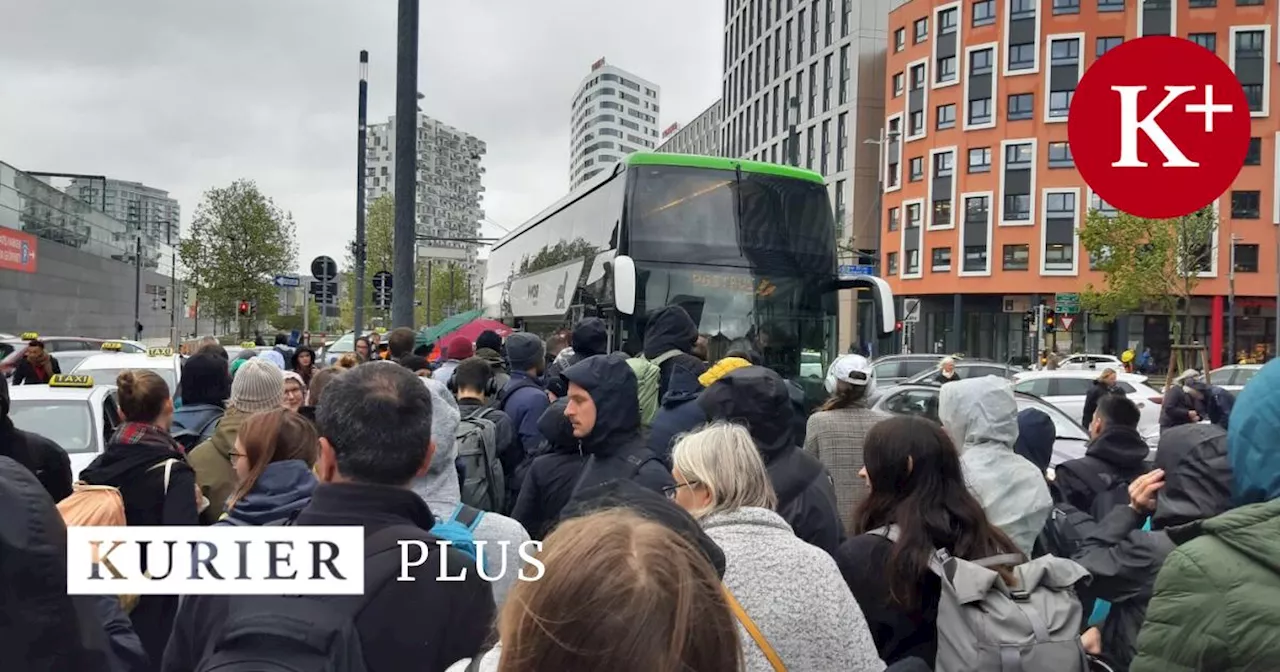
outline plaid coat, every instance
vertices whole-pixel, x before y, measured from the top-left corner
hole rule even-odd
[[[848,535],[854,534],[854,511],[868,493],[867,487],[858,474],[864,465],[863,444],[870,428],[878,422],[892,416],[887,413],[858,405],[849,408],[815,412],[808,420],[804,450],[820,460],[827,468],[833,479],[839,515]]]

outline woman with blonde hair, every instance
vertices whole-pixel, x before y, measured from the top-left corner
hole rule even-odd
[[[823,672],[879,671],[884,669],[863,614],[830,554],[799,539],[785,520],[775,510],[777,499],[762,459],[749,432],[739,425],[717,422],[679,439],[672,454],[674,485],[667,488],[668,495],[700,521],[707,534],[718,544],[726,556],[725,587],[740,628],[746,671],[765,672],[784,669]]]
[[[307,506],[318,481],[312,470],[317,457],[318,437],[314,424],[304,417],[285,408],[252,414],[242,425],[236,438],[234,450],[230,454],[233,467],[238,478],[238,485],[228,502],[228,511],[217,524],[224,525],[264,525],[291,518]]]
[[[627,509],[610,509],[562,522],[546,539],[537,557],[545,569],[537,580],[516,582],[497,621],[501,644],[472,661],[457,662],[448,672],[560,672],[566,670],[607,670],[611,672],[738,672],[743,669],[735,623],[714,567],[694,543],[662,523]],[[537,576],[538,566],[531,564],[522,569],[526,576]]]

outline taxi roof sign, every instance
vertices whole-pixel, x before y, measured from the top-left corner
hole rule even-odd
[[[172,357],[174,353],[173,347],[156,347],[154,348],[148,348],[147,353],[147,357]]]
[[[252,341],[245,341],[240,344],[241,349],[252,349],[256,347],[256,343]]]
[[[114,352],[123,350],[123,343],[116,341],[104,341],[101,346],[101,350]]]
[[[36,332],[23,332],[19,337],[20,339],[25,341],[36,340],[39,338],[39,334]]]
[[[95,385],[92,377],[87,375],[56,374],[51,376],[48,382],[49,387],[84,388],[91,388]]]

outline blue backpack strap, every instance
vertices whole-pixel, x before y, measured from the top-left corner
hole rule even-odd
[[[456,522],[460,524],[470,532],[474,532],[485,512],[462,503],[459,503],[445,522]]]

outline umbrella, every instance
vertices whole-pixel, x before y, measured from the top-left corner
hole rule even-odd
[[[416,340],[416,347],[433,344],[447,335],[455,331],[469,322],[483,315],[483,310],[473,310],[454,315],[444,319],[434,326],[422,328],[418,333]]]
[[[420,332],[420,337],[425,337],[425,341],[420,344],[435,344],[454,336],[464,336],[473,343],[483,331],[492,330],[504,338],[514,330],[500,322],[491,319],[478,317],[481,311],[471,311],[447,319],[431,328]]]
[[[479,318],[471,320],[448,333],[442,334],[436,342],[429,359],[434,362],[439,358],[441,349],[449,340],[461,336],[474,343],[480,334],[485,331],[493,331],[504,338],[513,333],[512,329],[505,324],[486,318]]]

